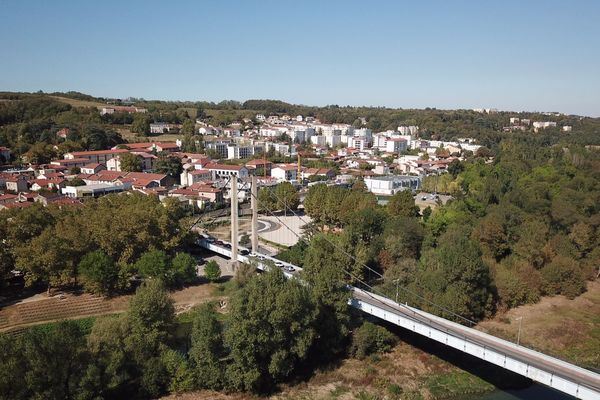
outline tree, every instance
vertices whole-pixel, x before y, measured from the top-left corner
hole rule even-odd
[[[307,287],[294,279],[287,280],[279,268],[273,268],[268,272],[252,279],[247,286],[236,293],[231,303],[231,311],[228,317],[231,322],[225,334],[225,342],[230,351],[230,362],[227,368],[227,375],[233,389],[261,392],[271,388],[278,382],[285,380],[306,359],[315,338],[314,321],[314,307]]]
[[[143,254],[135,264],[135,268],[144,278],[156,278],[168,285],[173,282],[173,272],[170,267],[168,257],[164,251],[160,250],[152,250]]]
[[[464,165],[457,159],[454,160],[448,164],[448,168],[447,169],[450,174],[455,178],[464,170]]]
[[[273,192],[273,188],[261,188],[258,192],[258,206],[260,211],[266,213],[275,211],[277,208],[277,201]]]
[[[332,244],[334,239],[333,235],[319,235],[312,238],[306,255],[303,273],[303,277],[308,283],[311,290],[311,297],[316,306],[317,313],[316,317],[317,337],[312,350],[313,357],[320,361],[329,361],[333,359],[344,351],[349,332],[349,319],[348,300],[350,295],[347,290],[344,270],[347,268],[345,264],[346,259],[340,257],[339,252]]]
[[[24,345],[22,337],[16,337],[3,333],[0,337],[0,398],[5,399],[28,399],[27,386],[24,384],[15,384],[15,382],[21,382],[27,371],[27,364],[23,356]]]
[[[172,177],[178,181],[181,173],[183,172],[183,167],[180,159],[170,155],[161,153],[155,161],[154,166],[154,172],[168,175]]]
[[[150,132],[150,116],[144,113],[135,113],[131,129],[132,132],[141,134],[147,136]]]
[[[379,326],[367,321],[365,321],[353,334],[352,343],[350,351],[356,358],[363,359],[370,354],[375,353],[389,352],[397,341],[396,336],[389,332],[386,328]]]
[[[195,122],[191,119],[185,119],[182,125],[181,132],[181,133],[185,135],[193,135],[195,132]]]
[[[74,178],[68,181],[68,183],[69,186],[85,186],[86,184],[86,182],[82,179],[78,178]]]
[[[119,156],[120,170],[124,172],[142,172],[142,158],[138,155],[130,153],[124,153]]]
[[[224,372],[225,366],[222,360],[226,354],[223,342],[223,328],[219,322],[218,315],[211,304],[204,304],[199,308],[194,317],[191,338],[191,348],[189,354],[193,367],[196,382],[198,387],[209,389],[218,390],[223,388],[226,380]]]
[[[218,281],[221,276],[221,271],[220,267],[216,261],[212,260],[211,260],[206,263],[204,270],[205,276],[209,281],[214,282]]]
[[[275,195],[277,199],[277,204],[276,209],[287,211],[289,209],[296,210],[300,202],[299,195],[297,191],[290,182],[282,182],[277,185],[275,192]]]
[[[438,304],[457,314],[470,319],[480,319],[489,314],[493,311],[493,294],[489,269],[483,264],[478,246],[469,237],[469,232],[467,228],[456,224],[440,237],[438,247],[425,252],[421,260],[421,267],[416,281],[423,296],[431,302],[420,304],[425,309],[435,313],[441,313],[448,318],[457,318],[442,311],[430,303]]]
[[[197,277],[196,265],[197,265],[196,261],[190,254],[186,253],[178,253],[173,259],[171,263],[172,267],[171,268],[174,275],[174,282],[179,285],[191,283],[195,281]]]
[[[541,269],[542,283],[542,289],[545,294],[552,295],[562,294],[572,299],[579,295],[585,291],[585,280],[580,267],[575,260],[559,255],[558,255],[546,266]]]
[[[100,318],[95,322],[87,339],[87,346],[91,359],[95,361],[89,364],[80,386],[82,391],[89,394],[88,398],[99,396],[103,398],[114,398],[125,397],[121,391],[138,373],[137,368],[127,341],[131,333],[130,325],[126,314],[115,317]]]
[[[415,205],[415,201],[412,194],[409,190],[402,190],[393,195],[387,204],[387,208],[390,215],[396,216],[413,217],[418,216],[419,208]]]
[[[97,250],[84,256],[80,262],[78,267],[78,271],[81,276],[84,286],[87,290],[93,293],[106,294],[112,293],[117,287],[119,276],[119,268],[109,256],[101,250]]]
[[[151,359],[155,358],[170,337],[175,315],[173,300],[169,297],[164,285],[160,280],[150,280],[142,284],[136,291],[135,296],[130,300],[127,319],[131,332],[126,339],[126,343],[136,363],[144,369]]]
[[[21,354],[26,364],[26,373],[18,380],[26,386],[30,398],[47,399],[65,399],[74,398],[77,392],[82,373],[85,369],[86,362],[84,349],[85,337],[78,324],[73,321],[62,321],[48,329],[34,328],[28,331],[23,340],[23,349]]]

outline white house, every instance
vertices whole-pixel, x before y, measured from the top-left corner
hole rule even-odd
[[[298,177],[297,174],[298,170],[298,166],[295,164],[279,164],[271,169],[271,177],[276,178],[279,182],[286,181],[296,181]]]

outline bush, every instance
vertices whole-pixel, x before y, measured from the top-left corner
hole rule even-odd
[[[562,294],[571,299],[579,295],[585,291],[585,281],[583,273],[578,263],[573,259],[561,256],[556,256],[548,265],[541,269],[541,273],[543,281],[543,292],[549,295],[553,295]]]
[[[390,351],[397,341],[396,336],[391,333],[385,328],[366,321],[354,332],[352,340],[351,352],[356,358],[363,359],[370,354],[378,352],[386,352]]]
[[[213,260],[211,260],[206,263],[204,271],[205,275],[205,276],[208,280],[212,282],[216,282],[220,277],[221,275],[221,271],[219,265]]]
[[[510,308],[516,307],[523,304],[534,303],[538,301],[540,297],[540,272],[528,264],[523,262],[512,265],[507,265],[504,262],[496,267],[495,282],[500,300],[503,306]]]

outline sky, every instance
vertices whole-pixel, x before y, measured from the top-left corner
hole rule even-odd
[[[160,1],[0,0],[0,91],[78,91],[101,97],[219,101],[223,100],[274,99],[309,105],[359,105],[410,108],[494,108],[513,111],[552,111],[600,117],[600,1],[514,0],[441,1],[267,0]]]

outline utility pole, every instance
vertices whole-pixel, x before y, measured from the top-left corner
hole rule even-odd
[[[238,242],[239,238],[238,231],[238,179],[237,175],[232,175],[230,195],[231,199],[231,254],[232,269],[235,271],[237,267],[238,257]]]
[[[258,203],[257,194],[258,190],[257,185],[257,178],[254,174],[251,178],[251,200],[252,216],[251,239],[252,250],[254,253],[258,253]]]

